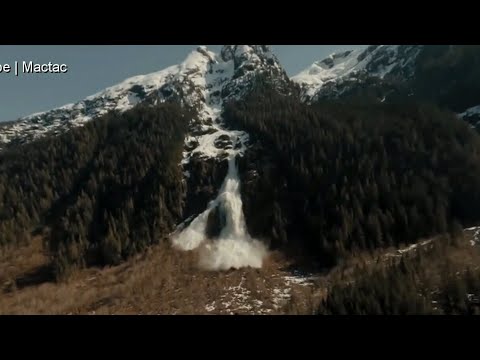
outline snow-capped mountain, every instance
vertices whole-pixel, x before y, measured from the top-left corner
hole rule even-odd
[[[321,100],[353,100],[363,102],[398,102],[402,103],[415,102],[432,103],[457,113],[459,117],[470,123],[473,127],[480,128],[479,106],[480,102],[480,80],[477,69],[480,58],[480,47],[472,45],[373,45],[366,48],[336,53],[323,60],[318,61],[291,79],[300,86],[303,101],[311,103]]]
[[[240,190],[241,181],[236,162],[238,157],[242,157],[249,145],[249,134],[243,131],[230,129],[224,122],[221,115],[225,104],[246,95],[257,79],[265,79],[281,93],[290,91],[291,82],[276,58],[266,45],[225,45],[217,55],[203,46],[190,53],[182,63],[148,75],[133,77],[74,104],[70,104],[44,113],[35,114],[0,129],[0,148],[12,143],[23,143],[50,134],[57,134],[82,125],[110,111],[124,112],[141,103],[151,105],[171,101],[193,110],[184,142],[183,157],[180,164],[183,172],[182,182],[186,189],[182,217],[173,240],[175,246],[183,250],[190,250],[209,240],[207,235],[218,219],[223,229],[218,235],[216,244],[207,244],[201,259],[203,267],[210,269],[227,269],[247,266],[260,267],[266,250],[262,244],[249,236],[246,226]],[[203,178],[225,177],[218,193],[216,187],[203,185]],[[228,168],[222,173],[223,166],[228,164]]]
[[[372,45],[365,49],[357,49],[333,54],[325,59],[315,62],[310,67],[291,78],[302,87],[302,99],[308,102],[322,97],[335,98],[340,97],[351,85],[361,83],[365,78],[394,79],[405,81],[413,76],[415,59],[422,50],[423,45]]]
[[[378,102],[413,101],[431,102],[452,110],[472,125],[480,124],[478,112],[480,81],[475,80],[478,49],[473,46],[385,45],[372,45],[365,48],[335,53],[324,59],[316,62],[303,71],[289,79],[278,60],[266,45],[224,45],[218,55],[201,46],[188,55],[184,62],[154,73],[133,77],[73,104],[69,104],[46,112],[34,114],[8,124],[0,124],[0,151],[9,145],[25,143],[48,134],[57,134],[82,125],[94,118],[113,110],[122,112],[140,103],[154,104],[159,101],[176,101],[197,111],[199,118],[191,124],[192,135],[219,131],[211,127],[215,119],[219,117],[224,104],[231,100],[241,98],[250,88],[257,76],[263,74],[281,93],[290,93],[293,89],[292,82],[298,84],[302,100],[309,103],[325,99],[357,99]],[[200,148],[205,155],[206,148],[200,144]],[[196,140],[186,147],[192,147]]]
[[[150,102],[176,100],[199,111],[200,118],[206,119],[215,117],[224,102],[240,97],[251,86],[251,81],[256,75],[264,73],[280,87],[284,86],[289,82],[288,77],[276,58],[266,45],[225,45],[221,50],[220,54],[216,54],[201,46],[187,56],[183,62],[160,71],[146,75],[135,76],[75,103],[66,105],[46,112],[33,114],[0,128],[0,150],[10,143],[24,143],[41,137],[47,134],[57,134],[74,127],[81,126],[94,118],[113,110],[123,112],[142,102]]]
[[[460,224],[478,225],[480,210],[480,172],[478,135],[450,113],[419,103],[428,101],[472,119],[480,114],[480,71],[480,49],[457,46],[378,46],[335,54],[314,64],[291,81],[266,45],[225,45],[218,54],[200,46],[181,63],[151,74],[133,77],[78,102],[0,126],[0,214],[0,246],[21,246],[41,236],[50,261],[46,264],[58,280],[89,266],[116,265],[166,240],[177,250],[192,251],[183,266],[177,256],[168,259],[170,249],[161,245],[159,263],[168,262],[175,271],[193,270],[192,258],[197,257],[200,269],[211,271],[261,267],[272,249],[283,264],[310,263],[324,273],[359,251],[374,251],[411,244],[421,238],[434,237]],[[15,146],[45,136],[45,141],[34,141],[24,146]],[[51,137],[76,127],[64,136]],[[267,273],[277,265],[270,261]],[[331,104],[319,103],[326,98]],[[402,103],[409,98],[414,104]]]

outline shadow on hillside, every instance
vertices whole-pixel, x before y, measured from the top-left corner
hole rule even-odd
[[[45,283],[54,281],[54,275],[52,267],[49,265],[43,265],[34,269],[19,276],[15,280],[15,284],[17,289],[19,290],[23,289],[27,287],[39,285]]]

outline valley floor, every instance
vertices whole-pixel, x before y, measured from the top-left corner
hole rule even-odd
[[[42,253],[41,239],[36,238],[31,245],[4,254],[0,261],[0,314],[281,314],[286,312],[286,307],[292,298],[310,299],[315,279],[297,272],[292,273],[286,269],[289,264],[277,253],[272,253],[262,269],[247,269],[225,272],[207,272],[198,270],[195,252],[185,253],[173,249],[167,244],[156,246],[146,253],[119,266],[101,269],[87,269],[79,271],[66,283],[54,283],[49,277],[47,256]],[[305,301],[300,312],[306,312],[310,304]]]
[[[398,257],[421,246],[427,246],[436,240],[419,242],[418,246],[411,246],[402,250],[394,249],[371,255],[358,255],[328,273],[312,275],[295,267],[278,252],[272,252],[261,269],[246,269],[224,272],[205,272],[197,269],[197,254],[193,252],[179,252],[166,243],[159,245],[121,265],[104,269],[92,268],[79,271],[66,283],[54,283],[49,276],[48,257],[43,252],[40,238],[35,238],[31,245],[6,252],[0,256],[0,314],[230,314],[312,314],[321,300],[325,296],[328,285],[334,282],[348,282],[354,280],[356,267],[362,264],[377,264],[391,257]],[[480,253],[478,243],[479,230],[474,229],[465,231],[466,237],[456,251],[448,253],[450,257],[473,268],[480,266]]]

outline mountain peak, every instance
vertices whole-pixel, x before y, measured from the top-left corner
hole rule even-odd
[[[270,48],[266,45],[224,45],[222,48],[220,53],[221,57],[224,61],[228,61],[236,59],[242,59],[249,58],[255,56],[266,58],[271,58],[272,54]]]
[[[206,46],[199,46],[198,48],[197,46],[196,52],[197,52],[204,56],[212,62],[216,62],[215,58],[216,56],[216,54],[208,49]]]

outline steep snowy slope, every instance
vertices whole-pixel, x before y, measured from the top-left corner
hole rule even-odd
[[[410,78],[414,72],[414,62],[421,50],[423,46],[407,45],[372,45],[365,49],[360,49],[342,52],[333,54],[324,60],[318,61],[291,79],[302,87],[302,98],[306,101],[314,100],[316,98],[322,97],[324,93],[331,92],[331,88],[335,85],[335,91],[332,97],[337,97],[347,90],[347,84],[360,82],[364,76],[375,77],[380,79],[397,77],[403,80]]]
[[[372,45],[365,49],[356,50],[333,54],[322,61],[318,61],[291,79],[301,86],[302,99],[307,102],[336,99],[366,102],[396,102],[407,103],[411,102],[432,103],[457,113],[459,117],[471,124],[475,128],[480,129],[480,117],[478,113],[478,104],[480,104],[480,47],[476,45]]]

